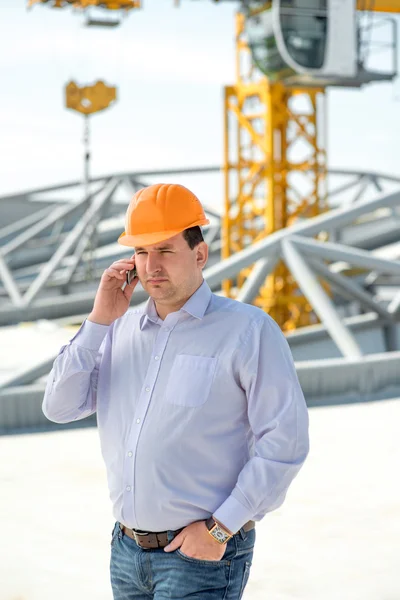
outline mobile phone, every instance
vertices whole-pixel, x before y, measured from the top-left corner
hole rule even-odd
[[[132,270],[126,272],[126,281],[127,285],[130,285],[135,277],[137,277],[137,271],[135,266]]]

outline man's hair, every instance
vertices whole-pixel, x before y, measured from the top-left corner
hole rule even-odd
[[[183,231],[183,236],[186,241],[191,249],[193,249],[200,243],[204,240],[202,232],[199,226],[195,226],[187,229]]]

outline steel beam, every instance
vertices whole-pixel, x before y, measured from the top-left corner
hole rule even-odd
[[[92,309],[95,296],[96,290],[85,292],[75,293],[64,296],[37,299],[35,303],[26,307],[13,308],[9,306],[0,306],[0,326],[15,324],[20,322],[33,321],[40,319],[52,319],[74,315],[88,314]],[[143,290],[135,290],[132,302],[133,305],[145,301],[148,297],[147,293]]]
[[[396,327],[388,325],[383,326],[383,335],[385,346],[387,352],[394,352],[399,350],[397,334]]]
[[[44,384],[36,384],[34,385],[8,388],[4,390],[0,390],[0,435],[6,433],[26,431],[55,430],[68,429],[78,427],[83,427],[91,425],[96,426],[96,415],[92,415],[86,419],[62,425],[51,423],[44,415],[42,409],[42,404],[45,388]]]
[[[30,384],[34,382],[41,377],[47,375],[51,369],[56,356],[54,356],[50,359],[47,359],[38,364],[34,366],[19,372],[16,374],[1,382],[0,383],[0,389]]]
[[[336,404],[347,404],[355,402],[367,402],[393,398],[397,398],[400,392],[400,380],[398,376],[400,368],[400,352],[390,352],[363,356],[362,360],[345,359],[341,358],[309,361],[295,363],[299,380],[309,407]]]
[[[60,219],[62,219],[68,214],[72,213],[77,210],[82,208],[82,207],[87,201],[84,199],[76,204],[70,204],[61,206],[54,209],[47,217],[24,231],[2,247],[0,250],[0,255],[5,256],[25,244],[30,240],[56,222]]]
[[[360,182],[360,186],[355,195],[350,202],[354,203],[358,202],[365,192],[371,182],[371,181],[368,177],[364,177]]]
[[[33,267],[39,269],[41,268],[41,264],[48,261],[53,255],[56,249],[56,248],[53,242],[51,245],[21,250],[9,257],[10,266],[14,272],[27,267]],[[98,247],[113,244],[115,243],[123,228],[124,225],[110,229],[104,229],[98,233]],[[65,231],[60,239],[60,242],[68,235]]]
[[[127,190],[129,195],[132,196],[143,186],[136,185],[138,184],[132,180],[132,178],[127,175],[127,176],[123,177],[122,181],[121,182],[125,187]]]
[[[378,258],[370,252],[351,247],[350,248],[341,244],[326,242],[318,242],[314,240],[306,239],[299,236],[290,236],[290,239],[307,254],[333,261],[343,261],[362,268],[369,270],[373,269],[381,273],[400,274],[400,262]]]
[[[219,225],[216,227],[208,226],[208,231],[204,235],[204,240],[208,246],[209,245],[212,244],[216,238],[217,238],[220,233],[220,229]]]
[[[319,318],[324,323],[334,342],[345,357],[353,358],[362,356],[362,353],[354,337],[341,320],[334,306],[328,296],[320,285],[296,246],[290,239],[285,239],[282,243],[282,250],[284,259],[303,292],[310,302]]]
[[[45,284],[50,276],[77,241],[84,233],[103,206],[110,198],[119,184],[119,179],[112,179],[102,191],[95,198],[82,218],[73,229],[66,237],[51,259],[42,269],[38,276],[23,296],[23,302],[24,306],[28,306]]]
[[[265,281],[266,277],[273,271],[277,263],[280,259],[279,255],[275,255],[268,258],[262,259],[256,262],[250,275],[242,286],[238,294],[236,299],[241,302],[251,304],[255,297],[258,295],[260,288]]]
[[[0,278],[2,279],[5,288],[11,300],[16,307],[22,306],[22,298],[20,292],[6,263],[0,254]]]
[[[358,176],[357,178],[351,181],[341,185],[334,189],[329,192],[329,198],[331,198],[342,193],[350,190],[360,184],[361,181],[363,176]]]
[[[95,200],[94,203],[98,200],[98,210],[92,214],[91,220],[87,223],[86,227],[82,233],[73,254],[69,258],[69,263],[64,274],[62,285],[64,286],[69,284],[75,272],[85,250],[95,235],[98,224],[107,206],[111,200],[112,196],[118,188],[120,181],[116,180],[111,180],[108,191],[104,190],[104,199],[100,198]],[[86,213],[82,218],[83,221],[87,222]],[[91,209],[90,206],[87,212],[89,213]]]
[[[285,333],[289,344],[293,349],[298,348],[309,343],[325,341],[330,335],[326,328],[325,324],[321,322],[315,325],[304,327]],[[342,318],[342,322],[355,334],[372,331],[383,328],[388,321],[384,320],[375,313],[370,312],[360,315],[356,315]],[[61,325],[70,324],[61,322]]]
[[[309,264],[316,272],[336,286],[340,290],[344,291],[349,296],[355,300],[359,301],[362,306],[377,313],[387,321],[391,321],[393,318],[385,308],[375,301],[372,297],[355,282],[350,279],[332,271],[323,263],[314,259],[309,259]]]
[[[16,221],[0,229],[0,240],[15,234],[18,232],[27,228],[47,217],[49,213],[53,210],[53,207],[47,207]]]
[[[135,179],[139,177],[152,177],[164,175],[178,175],[190,173],[197,174],[218,173],[222,172],[221,166],[211,165],[212,166],[190,167],[185,167],[170,169],[161,169],[144,171],[113,173],[91,178],[91,183],[100,182],[105,182],[114,177],[129,177]],[[385,174],[373,171],[369,172],[343,169],[331,169],[327,172],[329,176],[336,176],[357,177],[358,179],[350,185],[354,185],[362,178],[366,176],[370,177],[374,182],[381,180],[393,183],[400,183],[400,177]],[[81,180],[69,181],[57,185],[53,185],[15,193],[2,196],[0,200],[18,198],[57,191],[81,186]],[[341,188],[336,188],[329,193],[329,197],[343,191]],[[377,189],[383,189],[378,187]]]
[[[230,279],[236,276],[239,271],[260,259],[269,257],[279,252],[281,242],[288,236],[293,237],[294,235],[313,236],[322,231],[342,227],[364,214],[383,206],[391,206],[400,205],[400,191],[364,203],[360,203],[353,206],[339,208],[310,219],[296,223],[289,228],[277,231],[242,251],[231,256],[227,259],[208,269],[203,274],[211,287],[218,285],[225,279]],[[363,252],[364,258],[374,258],[367,252]],[[315,242],[318,247],[325,247],[328,243],[319,244]],[[316,253],[320,257],[322,253]],[[363,264],[367,264],[366,259]]]
[[[398,315],[396,314],[400,312],[400,291],[392,300],[388,306],[387,311],[392,315]]]
[[[383,188],[379,181],[378,176],[370,174],[370,179],[374,186],[378,192],[382,192],[383,190]]]
[[[147,171],[113,173],[90,178],[90,183],[102,182],[105,184],[112,178],[122,179],[128,177],[135,179],[139,177],[149,177],[163,175],[199,174],[220,172],[222,167],[216,166],[202,166],[200,167],[188,167],[169,169],[162,169]],[[73,188],[80,188],[82,184],[82,180],[73,180],[75,181],[66,182],[56,185],[52,185],[6,195],[0,198],[3,199],[23,198],[29,195],[45,194],[50,192]]]
[[[58,244],[62,235],[63,230],[65,222],[64,218],[59,220],[55,222],[49,235],[50,238],[52,243]],[[46,245],[47,240],[42,240],[46,243],[43,245]]]

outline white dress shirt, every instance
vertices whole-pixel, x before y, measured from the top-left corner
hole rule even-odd
[[[109,327],[86,321],[73,339],[61,349],[48,379],[42,410],[47,418],[60,424],[82,419],[96,412],[102,453],[105,462],[114,518],[128,527],[153,532],[178,529],[213,515],[232,532],[236,532],[249,520],[258,520],[281,505],[291,482],[300,469],[308,453],[308,413],[288,345],[278,326],[268,315],[258,308],[213,294],[205,281],[181,309],[160,320],[151,298],[144,309],[129,311]]]

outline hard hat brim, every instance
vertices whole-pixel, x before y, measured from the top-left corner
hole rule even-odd
[[[197,226],[201,226],[209,224],[211,222],[206,218],[197,221],[181,229],[159,232],[146,233],[134,235],[129,235],[124,232],[119,236],[118,241],[119,244],[130,247],[143,246],[147,246],[159,243],[175,236],[187,229]]]

